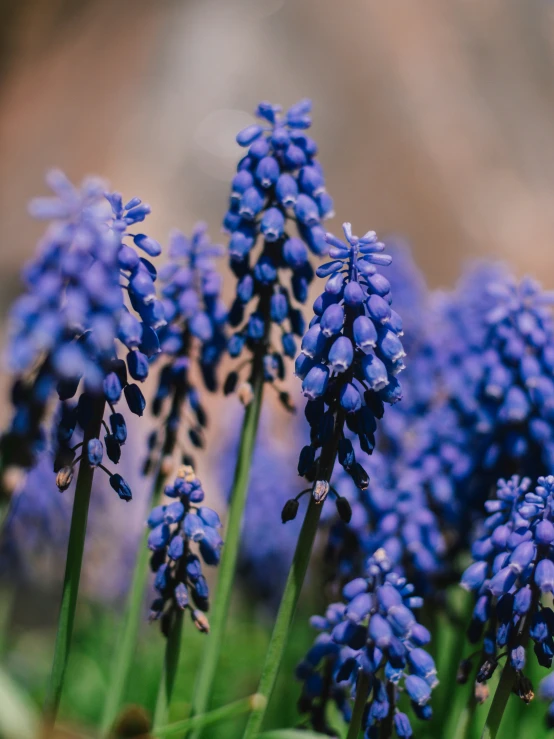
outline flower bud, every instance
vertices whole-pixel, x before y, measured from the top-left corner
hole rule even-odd
[[[74,472],[72,467],[66,466],[61,469],[58,473],[56,477],[56,484],[58,488],[61,492],[65,491],[70,485],[72,481]]]

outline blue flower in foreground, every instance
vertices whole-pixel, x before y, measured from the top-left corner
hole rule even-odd
[[[322,256],[328,249],[321,222],[332,214],[332,202],[326,191],[322,167],[316,159],[317,145],[304,131],[311,125],[311,101],[303,100],[283,114],[280,107],[264,102],[257,107],[256,114],[264,123],[251,125],[238,134],[237,143],[249,150],[239,163],[231,188],[230,208],[224,219],[224,227],[230,234],[229,252],[231,268],[237,279],[236,298],[229,313],[229,324],[237,329],[227,345],[232,357],[238,357],[245,347],[262,360],[265,381],[271,382],[284,377],[283,356],[294,357],[297,351],[296,338],[304,334],[304,320],[301,312],[294,302],[305,303],[313,273],[309,260],[309,251]],[[225,389],[232,393],[238,381],[238,373],[231,373]],[[272,325],[281,333],[277,344],[272,338]],[[292,221],[296,225],[297,236],[289,230]],[[283,281],[284,271],[290,274],[290,283]]]
[[[151,530],[148,540],[148,547],[152,552],[151,567],[155,575],[154,586],[159,596],[151,604],[150,616],[151,620],[161,619],[162,632],[167,635],[175,613],[189,609],[193,621],[199,630],[206,633],[210,630],[208,620],[205,614],[209,605],[209,589],[205,578],[202,573],[201,559],[208,565],[218,565],[223,542],[218,530],[222,526],[217,513],[211,509],[201,505],[205,496],[201,484],[191,467],[182,466],[174,483],[165,487],[165,495],[173,502],[155,507],[148,518],[148,525]],[[192,543],[197,545],[200,557],[193,551]]]
[[[390,265],[391,257],[383,253],[384,245],[378,241],[375,232],[369,232],[360,238],[352,235],[350,224],[346,223],[344,228],[347,244],[327,233],[332,261],[319,267],[317,273],[319,277],[328,277],[324,292],[315,301],[313,318],[302,342],[302,351],[296,359],[296,373],[302,380],[302,390],[307,399],[306,416],[311,426],[311,444],[303,449],[300,457],[299,472],[312,479],[318,476],[317,468],[320,457],[316,459],[317,450],[327,444],[335,432],[335,419],[340,417],[341,435],[343,422],[357,437],[362,451],[370,455],[374,448],[377,422],[383,415],[385,402],[391,404],[401,399],[401,389],[396,376],[404,367],[404,352],[400,338],[402,334],[402,320],[391,307],[390,283],[377,271],[377,265]],[[343,437],[338,444],[338,460],[360,489],[368,488],[367,472],[358,462],[351,442]]]
[[[159,332],[162,353],[169,358],[161,370],[153,403],[154,416],[165,415],[161,432],[154,432],[150,439],[150,451],[145,470],[149,469],[158,455],[170,462],[175,450],[179,445],[179,430],[187,427],[189,439],[194,447],[201,447],[207,419],[198,391],[191,379],[191,369],[196,357],[206,386],[210,390],[216,390],[216,370],[226,346],[224,327],[227,313],[221,297],[222,278],[216,268],[214,260],[221,255],[221,247],[211,243],[204,223],[197,223],[190,239],[180,232],[172,232],[169,248],[170,261],[159,272],[162,285],[162,303],[167,323]]]
[[[501,657],[505,655],[515,671],[514,691],[527,702],[532,698],[532,689],[523,672],[525,665],[525,647],[529,636],[534,643],[534,651],[539,664],[545,667],[551,667],[554,654],[554,612],[551,607],[551,598],[554,591],[554,476],[540,477],[536,488],[531,490],[531,479],[514,476],[509,480],[499,480],[496,497],[485,504],[489,517],[483,522],[484,534],[473,543],[472,552],[474,561],[463,574],[461,583],[464,588],[475,593],[476,602],[468,634],[472,642],[483,640],[484,662],[478,667],[477,683],[486,682],[494,672]]]
[[[421,599],[413,595],[413,586],[395,572],[384,551],[380,549],[367,561],[366,577],[357,577],[343,587],[344,602],[330,604],[324,616],[314,616],[310,623],[321,632],[295,672],[304,685],[299,705],[302,713],[309,713],[316,730],[326,731],[325,704],[333,699],[347,722],[351,720],[351,702],[355,697],[359,675],[364,674],[369,678],[370,688],[364,718],[365,736],[374,736],[382,722],[392,717],[400,736],[411,736],[409,718],[398,711],[397,702],[401,692],[405,692],[410,699],[413,711],[418,718],[429,719],[432,714],[429,703],[433,688],[438,684],[436,668],[432,658],[423,648],[431,640],[428,630],[418,623],[412,609],[422,606]]]
[[[35,199],[29,207],[33,216],[53,221],[39,245],[38,257],[24,269],[26,293],[15,302],[10,314],[10,334],[7,354],[9,363],[17,377],[12,390],[14,413],[9,431],[2,438],[2,453],[12,464],[29,468],[45,442],[44,422],[49,402],[56,391],[62,407],[55,420],[58,450],[55,463],[60,489],[65,489],[71,481],[77,446],[70,446],[76,429],[97,437],[100,420],[97,410],[107,404],[111,411],[105,439],[106,454],[114,462],[118,461],[126,433],[124,420],[114,407],[123,394],[131,412],[142,416],[145,403],[139,386],[128,381],[128,372],[134,380],[136,365],[144,367],[138,380],[145,380],[149,359],[160,351],[156,330],[165,324],[162,305],[155,295],[156,270],[147,257],[157,256],[162,250],[158,242],[135,229],[151,210],[136,197],[124,205],[119,193],[107,194],[103,182],[93,179],[85,180],[80,189],[73,186],[60,171],[52,171],[46,178],[56,197]],[[101,464],[102,442],[96,437],[81,454],[93,467]],[[124,500],[131,497],[128,487],[116,474],[111,477],[112,486]],[[123,348],[126,359],[117,358]]]

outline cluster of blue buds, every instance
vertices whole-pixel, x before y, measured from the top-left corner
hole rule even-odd
[[[167,324],[159,330],[160,347],[168,360],[161,369],[152,408],[155,416],[164,415],[162,429],[151,434],[149,442],[149,453],[145,468],[146,473],[159,457],[167,461],[165,467],[172,468],[172,459],[175,449],[179,447],[179,433],[186,413],[189,440],[194,447],[202,447],[207,418],[197,389],[191,380],[190,369],[196,355],[204,383],[209,390],[216,390],[216,370],[226,346],[225,327],[227,312],[221,297],[222,279],[213,260],[222,254],[222,247],[211,243],[205,223],[197,223],[190,238],[177,231],[172,233],[169,246],[170,261],[160,269],[162,303]],[[185,457],[183,461],[189,464],[191,458]]]
[[[527,702],[533,697],[531,684],[523,673],[526,659],[526,646],[529,636],[534,643],[534,651],[540,666],[551,667],[554,654],[554,612],[550,606],[542,603],[544,597],[550,604],[554,586],[554,476],[540,477],[536,488],[531,490],[531,479],[514,476],[507,481],[502,479],[498,482],[497,496],[485,504],[488,516],[484,522],[484,534],[473,543],[472,552],[474,561],[463,574],[461,583],[464,588],[475,593],[476,602],[468,634],[471,641],[475,643],[483,639],[482,660],[477,673],[477,683],[484,683],[491,677],[503,655],[515,671],[514,692]],[[465,672],[469,674],[470,662],[465,660]]]
[[[401,388],[396,376],[404,367],[404,352],[400,338],[402,334],[402,320],[391,307],[392,300],[389,281],[377,272],[376,266],[391,264],[391,257],[383,252],[384,246],[372,231],[359,238],[352,235],[350,223],[343,226],[347,244],[328,233],[325,238],[331,247],[329,254],[334,260],[319,267],[317,271],[319,277],[328,277],[324,292],[314,302],[314,316],[302,342],[302,351],[296,360],[295,371],[302,380],[302,389],[307,401],[305,413],[311,428],[311,443],[301,451],[298,472],[310,479],[317,477],[317,450],[326,444],[335,427],[335,417],[341,416],[349,430],[357,436],[361,450],[366,454],[371,454],[375,445],[376,420],[383,416],[385,403],[394,403],[401,398]],[[338,460],[360,489],[368,488],[369,479],[366,471],[357,460],[351,441],[343,436],[338,445]]]
[[[256,114],[264,123],[250,125],[236,136],[238,144],[249,149],[240,161],[231,188],[230,208],[224,219],[224,228],[231,234],[229,246],[230,266],[237,279],[236,298],[229,312],[229,324],[237,329],[227,345],[231,357],[238,357],[246,346],[261,364],[265,381],[273,382],[284,377],[283,356],[294,358],[297,350],[295,336],[302,337],[305,328],[302,311],[293,305],[292,297],[299,303],[305,303],[313,273],[309,260],[309,250],[318,255],[326,253],[327,247],[321,222],[332,215],[332,201],[326,191],[322,167],[316,159],[317,145],[304,131],[311,126],[311,101],[303,100],[283,114],[280,107],[264,102],[259,104]],[[232,392],[238,383],[238,373],[231,373],[226,384],[226,392]],[[272,324],[279,328],[281,335],[279,345],[273,344]],[[292,272],[290,286],[282,283],[281,270]],[[298,235],[291,234],[287,221],[294,221]],[[288,406],[287,394],[282,394],[281,401]],[[247,315],[246,306],[253,304],[253,308]]]
[[[45,442],[43,423],[51,397],[56,393],[62,405],[55,419],[57,450],[55,464],[60,489],[67,489],[72,477],[79,443],[71,446],[77,426],[83,433],[82,457],[93,467],[103,467],[104,450],[111,462],[118,463],[127,434],[124,417],[113,407],[124,395],[129,411],[141,416],[146,403],[138,384],[146,379],[150,359],[161,350],[156,332],[165,322],[163,307],[155,292],[156,269],[147,257],[155,257],[162,251],[159,243],[134,228],[151,212],[149,206],[134,198],[125,204],[118,193],[107,194],[103,182],[89,178],[77,189],[60,171],[52,171],[46,178],[56,197],[35,199],[29,207],[33,216],[54,221],[42,240],[37,258],[25,267],[24,275],[27,291],[12,307],[8,359],[17,376],[12,393],[15,410],[10,429],[2,438],[2,454],[13,464],[29,468]],[[132,498],[129,487],[120,476],[110,474],[110,484],[124,500]],[[109,425],[102,420],[105,403],[110,407]],[[102,422],[106,431],[103,444],[98,437]],[[125,352],[125,360],[117,356],[121,347]]]
[[[489,484],[508,470],[535,478],[554,463],[554,379],[554,326],[551,306],[554,301],[554,294],[542,290],[537,282],[527,277],[518,282],[511,276],[490,267],[476,271],[463,283],[447,309],[444,322],[448,336],[445,342],[443,354],[446,358],[444,371],[448,394],[460,413],[462,421],[472,434],[483,482],[477,502],[480,506],[486,496]]]
[[[330,700],[335,700],[346,721],[351,721],[351,704],[348,698],[354,698],[364,675],[368,680],[367,702],[363,721],[366,738],[373,739],[380,736],[380,727],[387,724],[391,736],[393,725],[398,737],[412,737],[412,731],[408,716],[397,708],[400,693],[406,693],[417,718],[430,719],[432,714],[430,703],[432,689],[438,684],[436,667],[432,658],[423,648],[430,640],[430,632],[417,621],[412,609],[422,606],[421,599],[413,595],[414,587],[394,571],[384,551],[380,549],[367,561],[366,576],[351,580],[343,589],[344,602],[330,604],[325,615],[312,617],[311,624],[321,632],[304,659],[297,667],[297,676],[304,684],[299,706],[301,711],[310,714],[315,730],[328,731],[325,721],[325,704]]]
[[[161,620],[162,632],[167,636],[176,613],[186,610],[190,611],[192,620],[200,631],[207,633],[210,625],[205,614],[209,607],[209,589],[202,571],[201,559],[208,565],[218,565],[223,541],[218,531],[221,526],[218,514],[210,508],[200,505],[204,499],[204,493],[199,480],[190,466],[182,466],[173,484],[166,486],[164,493],[174,502],[154,507],[148,519],[148,525],[151,530],[148,540],[148,548],[152,551],[151,568],[155,575],[154,586],[158,595],[151,605],[150,620]],[[197,543],[200,557],[193,553],[192,542]]]

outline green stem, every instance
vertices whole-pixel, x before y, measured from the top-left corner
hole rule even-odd
[[[471,689],[467,702],[458,718],[457,718],[453,735],[453,739],[471,739],[474,733],[475,713],[478,704],[474,694],[474,687],[472,682]]]
[[[84,459],[80,462],[70,528],[61,604],[51,675],[44,705],[44,717],[47,725],[53,725],[58,711],[71,644],[82,563],[90,499],[94,473],[94,469]],[[97,399],[94,404],[92,417],[84,436],[83,442],[85,447],[90,439],[99,437],[105,404],[104,400]]]
[[[486,721],[483,731],[481,735],[481,739],[494,739],[497,735],[504,713],[515,679],[515,672],[509,661],[508,657],[501,675]]]
[[[319,504],[311,497],[298,540],[290,571],[286,583],[267,653],[257,693],[266,697],[266,704],[257,710],[253,710],[247,724],[243,739],[255,739],[260,731],[268,703],[274,689],[278,673],[308,566],[323,506]],[[325,461],[319,471],[319,479],[329,481],[333,471],[340,437],[342,433],[344,421],[343,414],[339,412],[336,419],[333,437],[322,450],[320,458]]]
[[[347,739],[358,739],[361,728],[362,719],[370,688],[370,677],[367,673],[360,671],[356,687],[356,696],[351,719],[348,730]]]
[[[164,737],[170,736],[194,729],[201,729],[205,727],[249,712],[266,700],[261,696],[255,694],[211,711],[207,713],[198,715],[166,726],[161,727],[155,730],[155,736],[160,739]]]
[[[106,695],[101,725],[101,736],[108,736],[119,711],[131,669],[135,652],[138,632],[142,618],[144,597],[146,588],[148,573],[148,566],[150,555],[147,545],[149,530],[147,529],[141,538],[136,560],[131,587],[129,592],[125,614],[117,643],[110,683]],[[156,478],[151,504],[151,508],[158,505],[162,496],[165,477],[159,472]]]
[[[182,628],[183,628],[183,612],[179,611],[174,614],[173,624],[171,624],[166,643],[165,655],[163,668],[155,710],[153,722],[154,729],[161,724],[165,724],[168,720],[170,704],[172,699],[176,676],[179,664]]]
[[[247,496],[253,452],[256,438],[263,395],[263,365],[253,372],[253,397],[245,412],[242,429],[238,456],[231,493],[229,512],[219,570],[217,585],[213,600],[213,609],[210,616],[210,633],[207,638],[202,661],[196,679],[192,705],[192,715],[206,713],[213,690],[213,684],[222,646],[225,626],[227,621],[234,576],[239,548],[242,519]]]

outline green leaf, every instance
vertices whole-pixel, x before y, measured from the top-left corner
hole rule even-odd
[[[4,670],[0,669],[0,704],[3,708],[0,712],[0,736],[10,739],[33,739],[39,735],[39,722],[36,710],[29,698]]]

